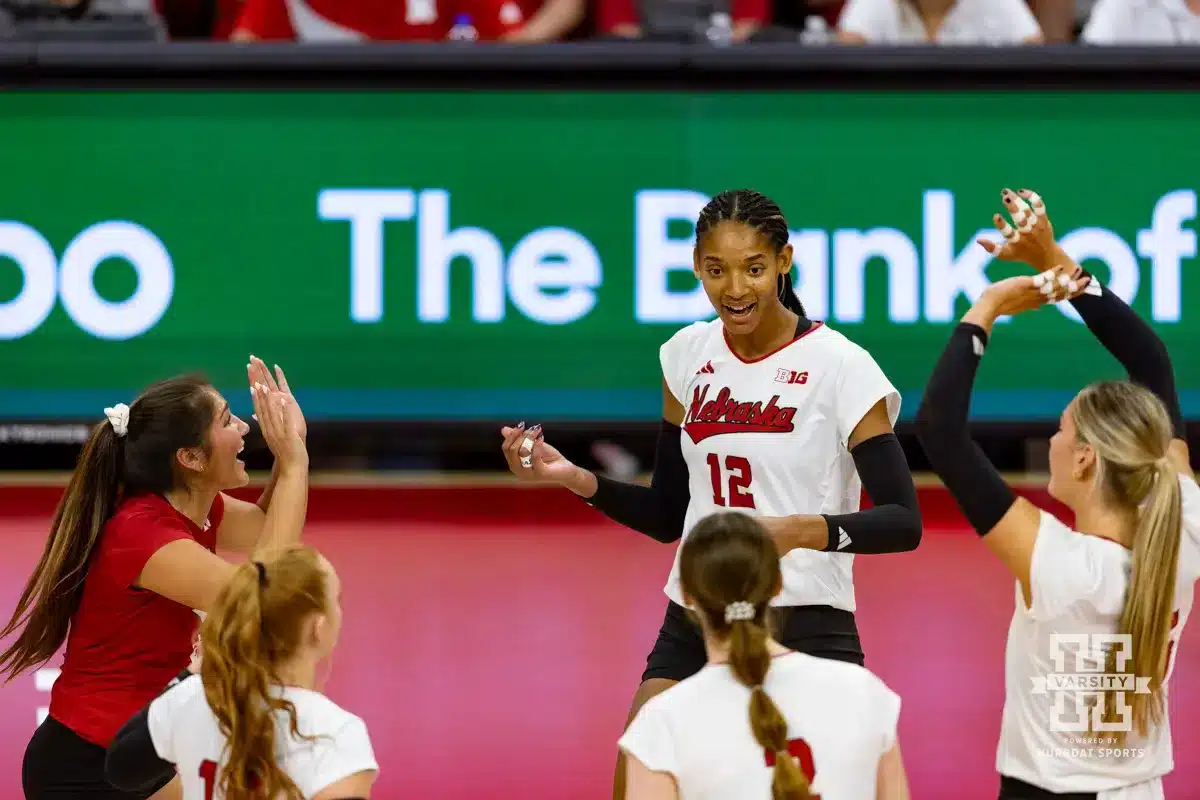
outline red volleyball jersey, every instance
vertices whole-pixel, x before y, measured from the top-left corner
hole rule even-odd
[[[104,529],[90,563],[79,608],[71,621],[62,671],[52,689],[49,714],[88,741],[106,747],[124,723],[160,693],[175,675],[188,665],[198,619],[193,610],[167,598],[133,585],[148,560],[162,545],[189,537],[211,551],[216,551],[216,533],[224,513],[223,498],[217,494],[204,527],[197,526],[159,495],[143,495],[124,500]]]

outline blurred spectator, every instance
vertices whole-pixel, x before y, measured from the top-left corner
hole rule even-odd
[[[834,30],[844,4],[843,0],[773,0],[770,14],[773,25],[789,28],[796,32],[806,29],[809,17],[818,17],[826,23],[825,28],[830,31]]]
[[[1081,37],[1085,43],[1100,45],[1179,45],[1200,43],[1200,0],[1096,0]]]
[[[154,8],[165,23],[171,40],[212,39],[225,40],[229,37],[242,10],[243,0],[154,0]]]
[[[1068,43],[1075,40],[1077,15],[1077,0],[1030,0],[1031,7],[1041,29],[1044,38],[1047,43]]]
[[[1043,42],[1043,35],[1037,20],[1023,0],[848,0],[839,22],[838,41],[847,44],[888,44],[995,45],[999,46]]]
[[[326,43],[380,41],[444,41],[458,18],[469,18],[479,40],[526,42],[551,41],[565,36],[584,16],[584,0],[547,0],[544,6],[536,0],[347,0],[246,0],[231,37],[235,41],[293,41]]]
[[[650,38],[666,38],[676,40],[687,40],[701,37],[715,13],[727,9],[732,27],[729,38],[734,43],[745,42],[768,25],[770,19],[769,0],[731,0],[722,10],[706,0],[597,0],[597,26],[599,34],[627,39]]]

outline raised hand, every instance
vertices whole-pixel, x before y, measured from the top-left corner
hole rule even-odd
[[[1012,223],[1000,213],[994,214],[993,223],[1005,239],[1000,244],[984,239],[976,240],[986,251],[999,260],[1024,262],[1043,276],[1039,285],[1051,300],[1075,298],[1087,288],[1090,278],[1057,243],[1044,201],[1036,192],[1026,189],[1015,192],[1006,188],[1001,191],[1002,202],[1012,218]],[[1053,271],[1052,277],[1044,275]]]
[[[502,450],[511,472],[522,480],[540,480],[566,485],[579,469],[556,449],[544,441],[544,433],[538,424],[526,430],[523,422],[514,427],[505,426],[500,429],[503,439]]]
[[[291,397],[280,390],[273,390],[261,383],[251,385],[251,392],[254,410],[254,418],[258,423],[264,439],[280,466],[308,468],[308,455],[304,440],[300,434],[303,418]]]
[[[307,430],[306,421],[301,410],[292,393],[283,370],[278,365],[274,365],[274,375],[268,368],[264,361],[251,354],[247,369],[248,379],[251,387],[260,384],[267,387],[270,391],[282,393],[291,401],[292,413],[296,420],[300,437],[306,440]]]

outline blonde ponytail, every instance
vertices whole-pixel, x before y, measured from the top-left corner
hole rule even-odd
[[[299,732],[296,707],[279,693],[277,667],[295,654],[303,641],[305,623],[312,613],[323,613],[331,606],[320,556],[309,547],[288,548],[270,562],[247,562],[238,567],[203,624],[201,639],[203,655],[202,679],[207,700],[227,744],[224,766],[217,780],[222,794],[229,798],[269,798],[273,800],[304,800],[304,794],[278,763],[279,715],[285,715],[292,738],[312,741]]]
[[[1072,405],[1078,439],[1096,450],[1096,482],[1105,502],[1125,512],[1135,521],[1130,578],[1116,632],[1129,636],[1129,650],[1108,652],[1106,673],[1148,680],[1149,692],[1137,693],[1134,685],[1105,692],[1102,720],[1106,725],[1103,734],[1119,747],[1125,743],[1132,728],[1142,737],[1166,718],[1162,690],[1168,667],[1169,641],[1175,598],[1182,522],[1181,491],[1178,476],[1167,454],[1173,434],[1170,418],[1160,400],[1146,388],[1127,382],[1104,382],[1084,388]],[[1122,665],[1117,663],[1118,655],[1127,658]]]
[[[1171,622],[1176,588],[1182,514],[1180,488],[1176,471],[1164,457],[1148,470],[1152,483],[1146,500],[1140,511],[1134,540],[1131,576],[1119,624],[1119,631],[1130,636],[1130,659],[1119,672],[1149,679],[1150,694],[1113,690],[1105,696],[1104,721],[1109,724],[1122,721],[1121,709],[1130,709],[1134,729],[1142,736],[1165,719],[1165,710],[1161,691],[1166,675]],[[1116,653],[1110,653],[1107,671],[1111,674],[1117,673]],[[1127,731],[1112,731],[1117,746],[1125,742]]]

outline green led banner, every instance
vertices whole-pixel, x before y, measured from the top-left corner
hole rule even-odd
[[[328,92],[27,92],[0,93],[5,145],[0,150],[0,349],[0,419],[92,418],[155,378],[195,368],[206,372],[240,404],[248,352],[284,365],[312,419],[657,419],[661,399],[656,349],[678,327],[712,313],[690,272],[692,223],[708,194],[748,185],[774,196],[787,214],[796,251],[798,291],[811,312],[868,348],[905,395],[909,415],[953,323],[988,282],[1021,269],[991,262],[974,241],[999,207],[999,188],[1031,186],[1044,194],[1064,245],[1151,320],[1173,351],[1186,413],[1200,416],[1200,360],[1185,357],[1200,345],[1200,277],[1195,270],[1200,96],[1183,93],[1000,93]],[[1120,372],[1067,309],[1043,311],[1002,326],[981,372],[974,410],[978,419],[1053,419],[1077,387]]]

